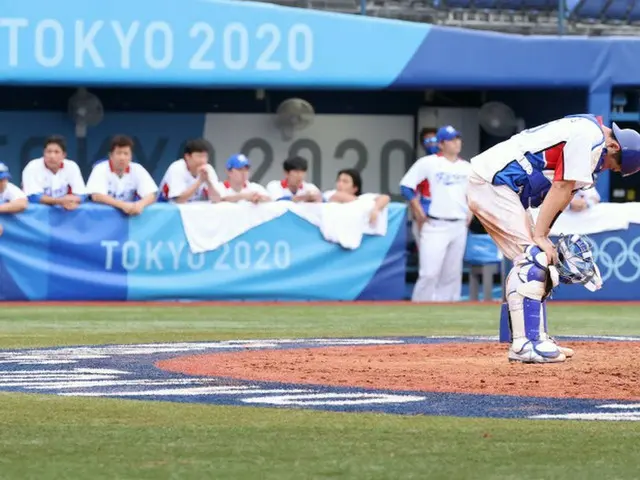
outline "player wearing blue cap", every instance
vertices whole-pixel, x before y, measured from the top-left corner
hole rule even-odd
[[[401,192],[409,202],[414,219],[415,235],[418,239],[419,269],[419,276],[412,294],[412,302],[451,302],[460,300],[461,290],[463,260],[470,216],[466,198],[468,179],[471,168],[468,162],[459,158],[462,144],[461,134],[451,125],[441,127],[436,134],[440,152],[420,158],[412,165],[400,182]],[[415,191],[424,181],[428,181],[431,197],[430,202],[425,205],[424,198]]]
[[[561,273],[564,260],[548,237],[553,223],[570,202],[575,192],[592,185],[597,174],[605,169],[620,172],[624,177],[640,171],[640,133],[630,129],[621,129],[615,124],[610,128],[603,125],[592,115],[572,115],[521,132],[471,159],[473,171],[469,179],[468,198],[469,206],[504,254],[514,265],[505,282],[505,301],[502,314],[508,316],[512,339],[508,359],[528,363],[561,363],[574,354],[571,349],[558,346],[547,333],[546,300],[554,287],[564,280]],[[527,210],[531,207],[541,207],[534,226]],[[595,277],[593,282],[584,283],[588,289],[595,290],[601,286],[601,279]]]
[[[223,201],[232,202],[247,202],[258,203],[271,201],[271,198],[265,188],[254,182],[249,182],[249,176],[251,164],[249,159],[244,154],[237,154],[230,157],[226,163],[227,179],[219,185],[218,190]]]
[[[14,214],[25,210],[28,205],[28,200],[26,194],[16,186],[9,182],[11,176],[8,168],[4,163],[0,163],[0,214]],[[0,236],[3,232],[3,228],[0,224]]]

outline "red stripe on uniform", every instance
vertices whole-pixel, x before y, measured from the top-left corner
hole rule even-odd
[[[550,170],[554,170],[554,181],[560,181],[564,180],[564,154],[563,150],[565,145],[565,141],[548,149],[544,153],[544,157],[546,165],[546,169]]]
[[[428,180],[423,180],[416,188],[417,193],[421,194],[421,196],[425,198],[429,198],[431,197],[430,190],[430,186]]]

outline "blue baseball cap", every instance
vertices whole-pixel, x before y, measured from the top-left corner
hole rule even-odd
[[[612,127],[614,136],[620,145],[621,151],[621,172],[622,176],[628,176],[637,173],[640,169],[640,134],[636,131],[632,129],[621,129],[613,122]]]
[[[5,164],[0,162],[0,180],[5,179],[11,179],[11,176],[8,168]]]
[[[445,141],[452,140],[456,138],[460,138],[461,134],[451,125],[447,125],[440,128],[437,132],[436,136],[438,143]]]
[[[237,154],[232,156],[227,160],[226,165],[226,170],[249,168],[251,165],[249,159],[245,155],[241,154]]]

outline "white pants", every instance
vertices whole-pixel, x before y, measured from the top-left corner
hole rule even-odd
[[[507,186],[495,186],[487,182],[474,172],[470,175],[467,193],[469,208],[480,221],[488,233],[505,256],[512,261],[518,256],[522,254],[527,246],[535,244],[532,238],[533,228],[533,221],[531,215],[523,207],[517,194]]]
[[[418,247],[419,257],[419,277],[414,288],[412,298],[412,302],[452,302],[460,300],[461,293],[463,260],[467,237],[467,225],[465,220],[457,221],[447,221],[431,219],[423,225],[419,235]]]

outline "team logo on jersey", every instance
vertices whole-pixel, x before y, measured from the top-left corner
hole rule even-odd
[[[456,185],[460,184],[467,183],[468,177],[463,174],[455,174],[444,172],[438,172],[436,175],[436,181],[447,186]]]

